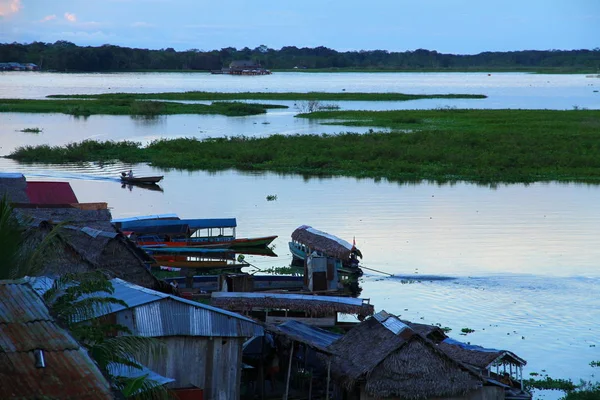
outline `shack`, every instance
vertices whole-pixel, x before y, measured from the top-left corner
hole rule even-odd
[[[222,399],[238,399],[240,395],[240,384],[242,365],[242,346],[247,339],[265,334],[263,328],[253,320],[232,312],[149,289],[116,278],[111,280],[115,292],[110,296],[124,301],[129,306],[114,305],[98,310],[95,316],[108,323],[115,323],[125,326],[135,335],[158,338],[166,344],[166,356],[156,360],[151,354],[141,354],[135,356],[138,361],[157,373],[175,379],[167,387],[182,395],[193,396],[185,398]]]
[[[484,386],[478,375],[437,348],[434,343],[417,333],[395,316],[381,311],[352,329],[341,338],[326,348],[332,353],[331,364],[331,372],[338,392],[345,393],[348,399],[368,400],[373,399],[469,399],[504,400],[504,389],[496,386]]]
[[[271,74],[271,71],[266,69],[262,67],[260,63],[253,60],[236,60],[231,62],[229,66],[228,73],[234,75],[266,75]]]
[[[0,386],[3,398],[36,399],[47,398],[58,399],[113,399],[109,383],[81,345],[54,321],[43,300],[30,285],[27,279],[0,281]]]
[[[338,326],[338,313],[355,315],[360,321],[374,313],[374,308],[369,299],[364,299],[348,297],[324,296],[305,294],[262,292],[264,293],[242,292],[212,292],[211,297],[211,304],[218,307],[250,316],[270,324],[278,324],[292,320],[320,327],[329,327]]]
[[[401,321],[408,325],[414,330],[434,343],[442,351],[455,360],[475,371],[484,379],[487,385],[497,386],[505,388],[505,399],[528,399],[532,397],[530,393],[524,390],[523,375],[523,368],[526,364],[525,360],[510,351],[488,348],[459,341],[448,337],[440,327],[432,325],[415,323],[408,321]]]
[[[164,282],[159,280],[150,272],[149,267],[152,259],[121,233],[116,230],[110,222],[110,213],[109,209],[89,210],[83,210],[76,208],[25,208],[15,208],[15,215],[29,225],[27,245],[36,246],[50,234],[57,225],[56,238],[57,245],[47,254],[43,263],[42,275],[57,276],[67,273],[79,273],[97,270],[105,271],[110,277],[118,277],[148,288],[171,292],[171,286]]]

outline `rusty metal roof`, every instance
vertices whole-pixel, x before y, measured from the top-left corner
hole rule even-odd
[[[26,192],[31,204],[67,204],[78,203],[78,200],[69,183],[67,182],[57,182],[40,181],[36,182],[27,182]]]
[[[34,399],[44,398],[61,399],[113,399],[109,384],[88,354],[67,332],[55,323],[41,297],[36,293],[26,279],[9,281],[0,281],[0,386],[3,398]],[[45,368],[36,368],[35,350],[42,350],[45,362]]]

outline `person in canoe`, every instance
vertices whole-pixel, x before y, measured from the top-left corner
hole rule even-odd
[[[124,172],[121,173],[122,177],[123,177],[126,178],[124,177],[133,178],[134,176],[132,170],[130,169],[128,173]]]

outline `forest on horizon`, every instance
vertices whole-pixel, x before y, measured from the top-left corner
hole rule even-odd
[[[34,42],[29,44],[13,43],[0,44],[0,62],[36,63],[43,70],[66,72],[137,71],[202,71],[219,70],[235,60],[252,60],[271,70],[301,69],[312,70],[368,70],[412,71],[416,70],[435,71],[517,71],[521,70],[567,72],[600,72],[600,48],[575,50],[529,50],[502,52],[484,52],[473,55],[447,54],[423,49],[401,52],[392,52],[385,50],[338,51],[326,47],[306,48],[287,46],[277,50],[262,45],[252,49],[246,47],[239,49],[231,47],[208,51],[193,49],[182,51],[166,48],[156,50],[124,47],[107,44],[100,46],[79,46],[66,40],[53,43]]]

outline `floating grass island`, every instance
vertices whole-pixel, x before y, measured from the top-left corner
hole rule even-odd
[[[7,157],[20,161],[58,163],[81,161],[101,161],[145,162],[165,168],[216,170],[234,168],[242,170],[257,170],[320,176],[343,176],[401,181],[429,180],[443,182],[463,180],[484,183],[503,182],[572,181],[600,183],[600,110],[495,110],[439,109],[434,110],[368,111],[328,111],[300,114],[303,118],[339,120],[336,124],[373,127],[367,134],[343,133],[335,135],[274,135],[265,138],[233,137],[201,139],[190,138],[154,141],[147,146],[132,142],[104,142],[86,141],[61,147],[41,146],[20,148]]]
[[[189,104],[173,102],[153,101],[142,101],[134,99],[101,99],[32,100],[28,99],[0,99],[0,112],[43,113],[62,113],[77,116],[87,116],[96,114],[111,115],[130,115],[151,116],[181,114],[217,114],[229,116],[242,116],[262,114],[269,108],[287,108],[287,106],[239,102],[214,102],[210,104]]]

